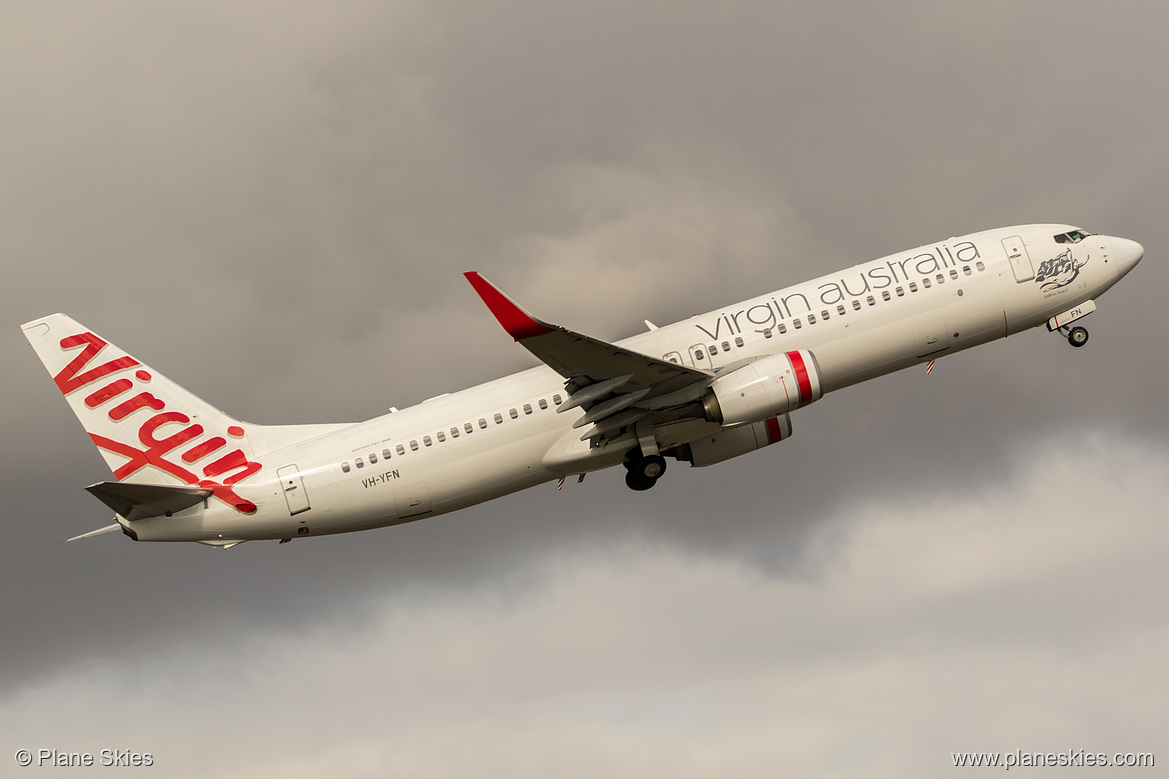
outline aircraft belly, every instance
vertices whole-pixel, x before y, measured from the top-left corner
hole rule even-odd
[[[460,440],[456,446],[413,458],[409,456],[386,463],[399,475],[390,481],[366,475],[362,480],[344,479],[337,486],[342,488],[335,499],[321,498],[339,508],[331,517],[313,517],[316,508],[294,518],[306,520],[312,534],[326,534],[394,525],[429,518],[473,505],[553,479],[556,475],[541,466],[540,458],[567,419],[553,419],[540,426],[533,425],[522,431],[523,435],[486,435],[479,439]]]
[[[556,474],[544,467],[541,461],[543,454],[556,438],[562,425],[566,426],[569,419],[554,420],[555,426],[545,425],[543,430],[532,431],[532,435],[514,439],[499,446],[488,446],[467,453],[435,470],[430,481],[435,513],[452,511],[518,491],[555,478]]]
[[[944,305],[935,299],[899,306],[887,315],[872,315],[851,320],[849,327],[834,331],[834,337],[808,347],[814,354],[821,370],[825,393],[912,366],[921,362],[965,349],[1006,335],[1003,307],[992,282],[962,285],[949,292]]]
[[[953,352],[1007,336],[1007,323],[1005,309],[993,279],[991,283],[975,283],[960,288],[960,295],[956,294],[951,304],[944,309]]]

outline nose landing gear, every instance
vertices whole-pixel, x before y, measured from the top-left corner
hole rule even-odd
[[[1080,326],[1073,327],[1065,325],[1061,327],[1057,328],[1060,335],[1064,336],[1072,346],[1078,348],[1084,346],[1089,339],[1089,333],[1084,327]]]
[[[1088,331],[1081,326],[1073,326],[1073,323],[1096,310],[1096,304],[1091,300],[1087,300],[1075,307],[1048,320],[1047,327],[1049,331],[1057,331],[1068,340],[1071,346],[1079,348],[1085,345],[1089,338]]]

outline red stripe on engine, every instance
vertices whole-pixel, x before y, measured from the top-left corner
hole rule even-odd
[[[802,406],[813,401],[812,387],[808,372],[802,355],[797,351],[787,353],[794,370],[800,395],[800,405]]]
[[[778,417],[773,417],[765,420],[766,427],[768,435],[768,444],[773,444],[782,440],[782,433]]]

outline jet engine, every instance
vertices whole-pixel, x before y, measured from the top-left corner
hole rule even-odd
[[[784,415],[732,428],[725,429],[692,441],[675,449],[674,454],[677,459],[686,461],[695,467],[702,467],[718,463],[764,447],[790,437],[792,430],[789,414]]]
[[[705,419],[726,426],[732,426],[755,422],[780,415],[809,404],[822,396],[820,371],[813,354],[805,349],[773,355],[756,361],[717,378],[707,390],[703,400]]]

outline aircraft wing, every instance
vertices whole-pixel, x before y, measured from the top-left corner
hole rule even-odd
[[[576,425],[595,423],[582,438],[610,433],[630,425],[655,408],[676,407],[695,402],[713,373],[670,362],[599,340],[535,318],[478,273],[472,271],[464,274],[506,332],[535,356],[565,378],[570,400],[557,410],[562,411],[581,405],[589,411]]]

